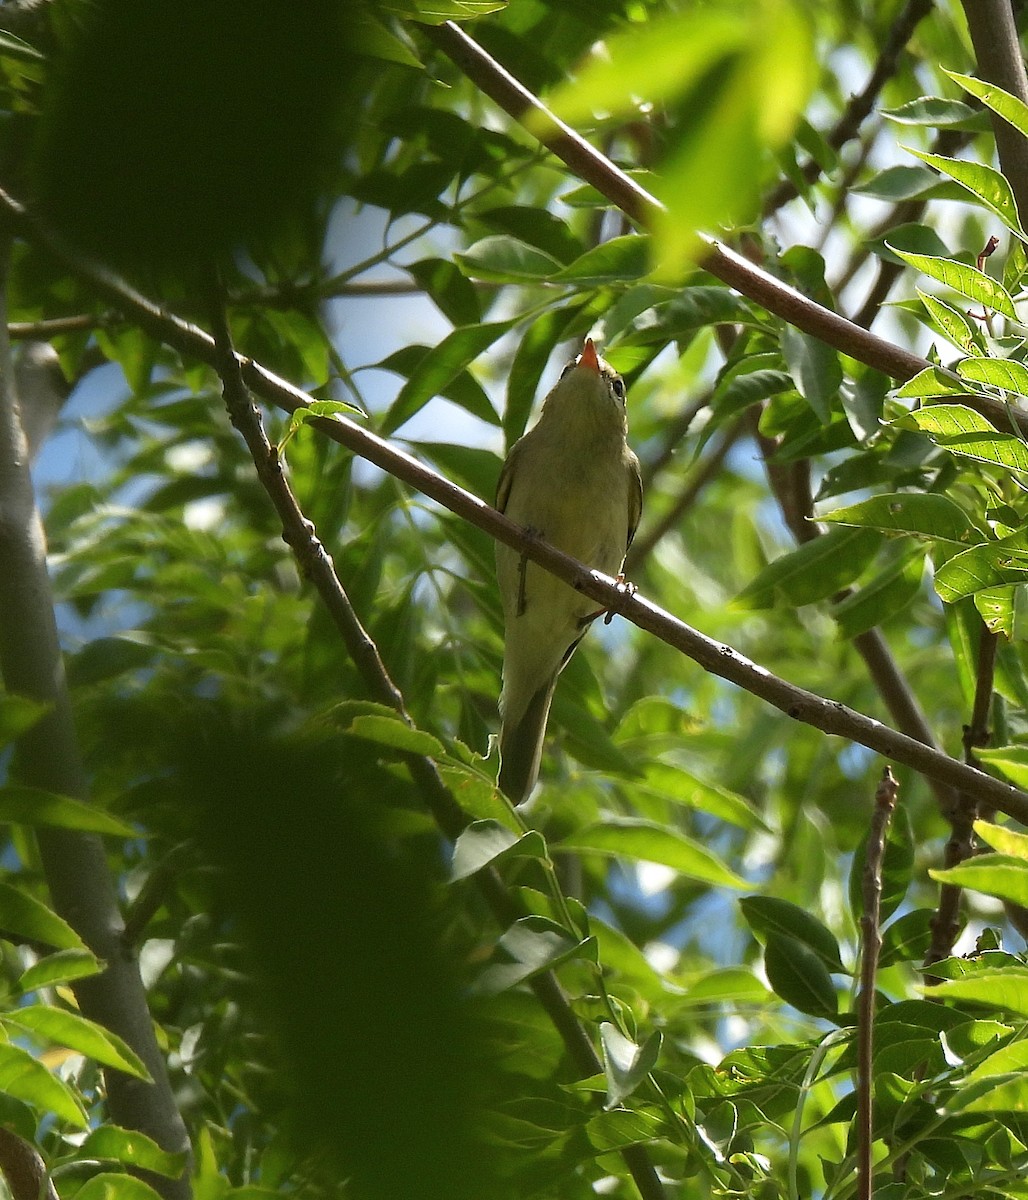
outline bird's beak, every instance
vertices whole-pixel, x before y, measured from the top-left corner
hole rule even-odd
[[[583,350],[578,359],[577,364],[578,367],[585,367],[599,374],[600,370],[599,362],[594,344],[592,338],[587,338],[585,342]]]

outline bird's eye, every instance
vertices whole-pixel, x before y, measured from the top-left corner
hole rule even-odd
[[[620,376],[614,376],[611,381],[611,386],[616,397],[622,402],[624,402],[626,393],[625,383]]]

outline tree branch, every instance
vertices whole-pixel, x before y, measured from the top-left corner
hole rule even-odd
[[[459,27],[449,22],[438,26],[423,27],[423,32],[487,95],[520,124],[530,124],[533,135],[543,128],[542,142],[586,182],[591,184],[640,225],[645,226],[662,210],[660,202],[562,122]],[[798,328],[894,378],[908,379],[930,364],[921,357],[889,343],[805,297],[717,241],[707,238],[700,265],[709,273]]]
[[[47,570],[45,536],[29,476],[27,445],[19,413],[6,320],[7,244],[0,251],[0,615],[0,670],[7,690],[45,704],[48,712],[17,741],[17,771],[27,784],[59,794],[85,799],[88,790],[73,724]],[[101,975],[73,984],[82,1013],[122,1037],[144,1061],[154,1082],[148,1083],[112,1069],[105,1069],[110,1116],[119,1124],[145,1132],[169,1151],[188,1151],[188,1139],[157,1043],[136,959],[123,940],[123,924],[103,845],[98,836],[59,829],[38,829],[37,836],[42,864],[55,908],[106,966]],[[148,1177],[168,1200],[186,1200],[192,1191],[186,1175],[176,1180]]]
[[[858,743],[942,783],[967,788],[1002,812],[1028,823],[1028,795],[846,707],[785,682],[722,644],[716,643],[639,596],[628,595],[615,582],[524,531],[485,502],[348,419],[340,416],[312,422],[326,435],[533,560],[596,601],[599,606],[622,615],[696,661],[701,667],[744,688],[796,719]],[[0,208],[17,217],[22,228],[95,288],[100,295],[154,337],[182,353],[216,367],[219,359],[213,338],[198,327],[161,309],[106,269],[70,251],[57,236],[29,217],[25,209],[0,189]],[[248,389],[290,413],[313,402],[310,396],[247,357],[235,356]]]

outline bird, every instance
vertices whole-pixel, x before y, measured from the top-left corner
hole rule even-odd
[[[545,399],[537,423],[512,445],[499,477],[495,506],[514,522],[595,570],[618,577],[639,521],[643,501],[639,460],[627,443],[626,383],[613,367],[598,355],[593,339],[587,338],[580,354],[570,361]],[[557,678],[599,612],[591,600],[509,546],[496,543],[497,578],[504,616],[504,650],[501,688],[498,786],[513,804],[527,800],[537,783],[546,727]]]

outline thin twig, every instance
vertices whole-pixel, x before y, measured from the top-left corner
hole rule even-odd
[[[48,319],[31,322],[9,322],[8,327],[8,336],[13,340],[31,340],[48,341],[52,338],[63,334],[87,331],[104,327],[110,323],[110,318],[88,314]]]
[[[261,417],[250,396],[244,376],[244,362],[233,351],[227,315],[220,304],[214,304],[215,355],[230,418],[249,448],[258,477],[282,521],[283,537],[295,555],[302,573],[313,582],[372,696],[392,708],[411,724],[401,693],[389,675],[375,643],[363,627],[336,572],[331,558],[318,538],[314,526],[304,516],[284,474],[281,459],[265,433]],[[531,980],[532,989],[557,1029],[578,1069],[586,1076],[602,1072],[602,1063],[554,975],[546,973]],[[443,834],[453,840],[468,822],[430,757],[407,753],[404,760]],[[475,878],[498,921],[504,928],[525,912],[494,870],[479,871]],[[646,1149],[639,1145],[624,1148],[623,1158],[644,1200],[662,1200],[663,1189]]]
[[[882,942],[880,927],[880,905],[882,889],[882,867],[888,826],[896,801],[899,786],[887,765],[875,794],[875,807],[872,815],[862,881],[863,913],[860,922],[862,935],[861,976],[858,1022],[857,1131],[857,1168],[859,1200],[871,1200],[873,1193],[872,1147],[873,1143],[873,1102],[872,1079],[876,977]]]

